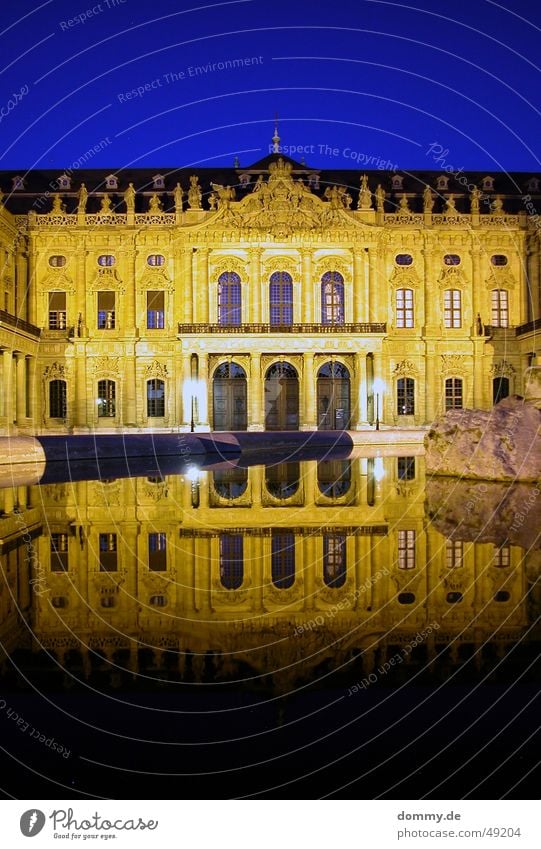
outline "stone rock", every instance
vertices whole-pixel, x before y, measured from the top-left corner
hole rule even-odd
[[[503,400],[490,411],[474,410],[451,410],[435,421],[425,438],[426,462],[427,475],[435,474],[487,480],[508,481],[528,481],[537,482],[541,477],[541,410],[534,404],[514,396]]]

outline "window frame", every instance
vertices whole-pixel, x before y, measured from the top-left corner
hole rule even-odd
[[[444,290],[444,327],[447,329],[460,329],[462,326],[462,290],[455,288]]]
[[[395,325],[397,329],[411,329],[415,327],[414,300],[414,290],[410,288],[397,288],[395,291]]]
[[[416,568],[416,531],[412,529],[399,529],[397,539],[397,565],[400,570],[408,571]]]

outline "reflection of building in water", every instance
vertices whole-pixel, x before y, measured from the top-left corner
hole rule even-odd
[[[465,406],[488,408],[499,398],[523,390],[523,369],[536,362],[541,311],[539,233],[536,217],[525,213],[525,198],[540,205],[539,177],[520,174],[442,176],[441,172],[408,173],[320,171],[274,153],[249,167],[169,171],[165,176],[141,169],[111,174],[80,170],[76,176],[42,171],[2,174],[0,184],[9,191],[0,207],[0,258],[2,262],[0,341],[0,424],[4,430],[68,431],[150,429],[218,430],[361,429],[379,418],[386,425],[427,425],[440,410]]]
[[[46,516],[43,535],[35,542],[46,592],[32,593],[31,622],[37,644],[52,650],[61,658],[76,651],[88,674],[102,656],[133,669],[167,667],[170,674],[203,674],[205,656],[212,652],[216,678],[237,672],[240,666],[252,674],[272,673],[285,666],[284,681],[310,677],[314,669],[328,662],[334,668],[358,654],[357,669],[367,671],[390,651],[410,643],[417,633],[433,623],[432,632],[416,651],[424,659],[453,641],[453,653],[463,658],[487,640],[496,642],[504,650],[521,636],[532,617],[522,549],[445,539],[427,523],[424,509],[424,474],[420,458],[385,458],[380,464],[363,461],[336,462],[334,485],[327,463],[308,462],[272,470],[259,467],[201,474],[199,478],[140,479],[54,485],[32,490],[35,503],[42,500]],[[11,615],[5,601],[11,590],[4,587],[2,609],[7,620]],[[11,560],[10,571],[12,585],[19,561]]]

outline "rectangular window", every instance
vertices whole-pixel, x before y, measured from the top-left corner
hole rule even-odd
[[[147,291],[147,329],[164,329],[164,316],[165,294],[163,291]]]
[[[66,305],[66,292],[54,291],[49,293],[48,302],[48,328],[51,330],[62,330],[66,329],[67,320]]]
[[[49,416],[52,418],[60,418],[65,419],[67,416],[67,395],[66,382],[63,380],[52,380],[49,384]]]
[[[406,456],[397,458],[397,475],[399,480],[409,481],[415,479],[415,457]]]
[[[461,378],[450,378],[445,380],[445,411],[453,409],[463,409],[463,384]]]
[[[510,565],[510,545],[503,545],[501,546],[494,546],[494,552],[493,565],[497,567],[504,568]]]
[[[415,385],[413,378],[400,378],[397,382],[397,415],[414,415],[415,411],[414,393]]]
[[[239,534],[222,534],[220,537],[220,578],[222,586],[226,589],[231,590],[240,588],[243,582],[243,537]]]
[[[287,589],[293,585],[295,578],[295,538],[293,533],[280,531],[272,529],[271,565],[272,581],[275,586],[282,589]]]
[[[114,533],[99,533],[99,553],[100,571],[106,571],[108,572],[117,571],[118,567],[117,554],[117,535]]]
[[[398,568],[406,570],[415,568],[416,563],[415,550],[415,539],[416,535],[414,530],[398,530]]]
[[[165,571],[167,567],[166,558],[166,534],[159,532],[148,533],[148,566],[150,571]]]
[[[446,328],[460,328],[462,323],[461,318],[461,294],[460,290],[453,289],[449,290],[446,290],[444,294],[444,323]]]
[[[509,327],[508,291],[501,289],[494,289],[491,294],[491,304],[492,308],[491,313],[491,320],[492,326],[504,328]]]
[[[413,294],[413,290],[409,289],[398,289],[396,292],[396,324],[397,328],[414,328]]]
[[[445,554],[446,558],[446,567],[449,569],[462,567],[463,563],[463,541],[446,540],[446,550]]]
[[[98,383],[98,396],[97,401],[98,413],[98,417],[114,417],[116,412],[116,385],[115,381],[109,380],[100,380]]]
[[[346,560],[346,535],[342,533],[326,533],[323,537],[323,578],[325,585],[336,588],[342,587],[345,582],[347,569]]]
[[[51,564],[51,571],[68,571],[68,535],[64,533],[51,533],[50,542]]]
[[[111,291],[102,291],[98,293],[98,329],[114,329],[116,320],[115,311],[115,292]]]

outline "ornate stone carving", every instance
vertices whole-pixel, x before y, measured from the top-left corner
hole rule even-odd
[[[290,274],[294,279],[299,278],[300,274],[299,262],[296,258],[288,255],[289,256],[273,256],[263,261],[263,278],[265,279],[275,272],[280,271]]]
[[[514,289],[516,285],[516,280],[512,271],[507,266],[501,268],[493,267],[487,281],[487,288],[491,289],[495,288]]]
[[[468,372],[466,356],[455,354],[442,354],[441,357],[442,369],[442,373],[447,374],[457,374],[462,376],[466,376]]]
[[[42,292],[47,292],[57,290],[64,291],[71,295],[75,294],[76,290],[74,282],[63,269],[59,269],[56,271],[51,270],[43,280],[39,287]]]
[[[418,274],[413,268],[405,267],[396,267],[391,274],[389,282],[392,287],[399,288],[410,288],[414,289],[419,287],[420,281]]]
[[[342,256],[331,256],[333,255],[320,258],[316,263],[316,276],[319,280],[324,273],[335,271],[341,274],[344,278],[344,280],[351,279],[352,275],[352,262]]]
[[[511,378],[516,374],[516,370],[512,364],[505,360],[502,360],[497,363],[494,363],[491,367],[490,372],[493,377],[506,377]]]
[[[101,376],[105,377],[118,376],[120,375],[120,357],[115,357],[100,356],[90,359],[91,367],[93,373],[95,377]]]
[[[232,272],[238,274],[241,278],[241,280],[247,280],[247,267],[245,261],[238,257],[234,256],[220,256],[211,259],[210,279],[217,282],[221,274],[228,272]]]
[[[117,291],[122,294],[125,292],[125,288],[116,268],[103,267],[97,270],[93,279],[89,287],[90,291],[107,290],[112,290]]]
[[[188,208],[198,210],[202,208],[202,191],[200,187],[198,178],[195,174],[190,177],[190,187],[188,191]]]
[[[61,379],[66,380],[68,376],[68,369],[66,364],[62,363],[55,362],[50,365],[46,366],[43,372],[43,377],[44,381],[47,381],[55,379]]]
[[[145,370],[145,378],[151,378],[155,377],[164,380],[166,380],[169,375],[167,365],[160,362],[154,359],[152,362],[146,365]]]
[[[174,292],[174,283],[163,267],[153,267],[147,266],[140,279],[139,284],[140,290],[166,290],[170,292]]]
[[[399,377],[414,376],[418,375],[418,368],[411,361],[407,360],[403,360],[395,366],[393,373],[394,377]]]

